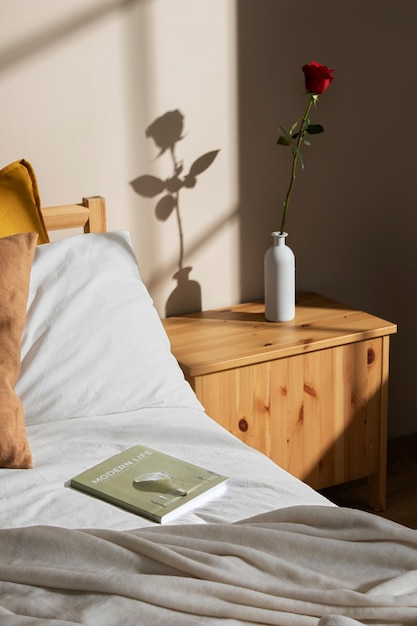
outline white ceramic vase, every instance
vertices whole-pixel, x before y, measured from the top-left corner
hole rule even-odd
[[[295,257],[293,252],[286,244],[286,238],[289,233],[273,232],[271,234],[274,240],[273,244],[267,251],[264,258],[264,278],[265,300],[265,316],[268,321],[277,322],[285,322],[294,319],[295,315]]]

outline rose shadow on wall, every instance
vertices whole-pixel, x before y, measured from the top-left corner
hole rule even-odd
[[[219,150],[210,151],[197,158],[190,167],[188,173],[184,174],[184,162],[176,158],[176,144],[183,139],[183,134],[184,117],[178,109],[166,113],[154,121],[145,131],[146,137],[153,139],[156,145],[160,150],[158,157],[168,150],[171,156],[173,169],[171,175],[164,180],[160,178],[149,174],[141,175],[130,183],[136,193],[146,198],[160,197],[155,206],[155,214],[158,220],[165,221],[174,213],[177,221],[179,238],[179,251],[178,270],[173,276],[177,284],[167,300],[165,313],[166,317],[191,312],[202,311],[201,287],[198,282],[190,279],[191,266],[184,267],[185,246],[183,229],[180,208],[180,194],[182,190],[195,188],[197,181],[197,177],[205,171],[211,165],[218,154]]]

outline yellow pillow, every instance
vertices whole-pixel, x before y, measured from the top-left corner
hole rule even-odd
[[[30,163],[23,159],[8,165],[0,171],[0,238],[19,233],[34,232],[38,234],[38,243],[48,243],[49,239],[40,208],[40,198],[35,174]]]
[[[36,233],[21,233],[0,239],[0,468],[32,468],[32,457],[29,444],[26,436],[24,412],[22,404],[15,391],[15,386],[20,372],[21,352],[21,339],[26,320],[26,312],[32,264],[35,250],[37,237]]]

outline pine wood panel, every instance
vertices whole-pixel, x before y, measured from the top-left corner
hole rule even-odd
[[[370,342],[361,342],[273,362],[273,377],[277,384],[271,384],[271,404],[274,408],[272,423],[272,445],[271,456],[277,463],[315,488],[321,488],[356,478],[378,474],[380,470],[381,395],[380,395],[382,343],[381,339]],[[372,363],[368,361],[372,353]]]
[[[367,476],[377,475],[380,471],[381,396],[380,392],[382,349],[382,340],[378,339],[301,355],[198,377],[199,396],[208,413],[247,444],[259,449],[288,471],[317,489]]]
[[[206,375],[198,378],[200,391],[198,395],[208,414],[212,416],[227,429],[247,444],[262,451],[269,456],[271,452],[270,382],[270,363],[262,363],[258,365],[244,367]]]

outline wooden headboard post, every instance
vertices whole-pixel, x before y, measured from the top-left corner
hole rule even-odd
[[[56,230],[82,227],[85,233],[97,233],[106,231],[106,214],[105,199],[100,196],[93,196],[84,198],[81,204],[72,204],[41,208],[45,224],[47,230]]]

